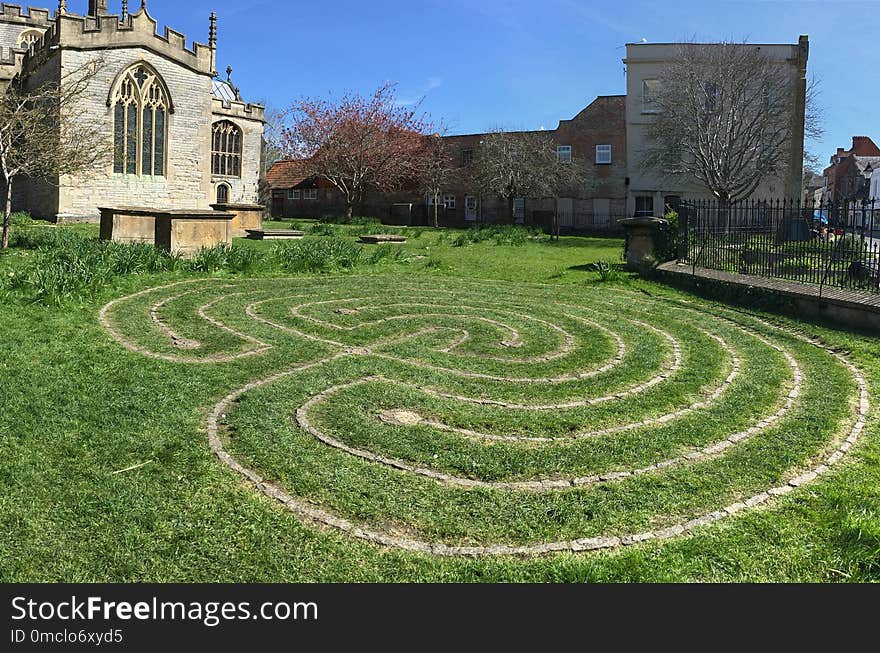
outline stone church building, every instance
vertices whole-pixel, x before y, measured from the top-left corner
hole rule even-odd
[[[51,221],[98,220],[100,206],[138,206],[168,209],[210,209],[212,204],[249,204],[258,202],[263,155],[264,107],[244,102],[230,79],[223,81],[217,74],[217,20],[213,13],[208,21],[208,43],[188,42],[186,36],[167,27],[159,34],[157,21],[151,17],[143,0],[135,13],[129,13],[127,0],[121,0],[118,14],[110,14],[107,0],[89,0],[86,15],[72,13],[74,1],[60,0],[55,12],[3,3],[0,7],[0,85],[4,87],[19,74],[26,85],[62,80],[64,72],[94,65],[96,73],[82,99],[89,113],[99,119],[100,128],[113,148],[113,160],[103,169],[79,176],[64,176],[47,182],[27,180],[14,184],[14,208]]]

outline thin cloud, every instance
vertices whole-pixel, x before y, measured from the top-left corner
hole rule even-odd
[[[427,80],[425,85],[417,95],[398,98],[395,104],[402,107],[409,107],[418,105],[422,102],[430,91],[440,88],[443,84],[443,79],[438,77],[432,77]]]

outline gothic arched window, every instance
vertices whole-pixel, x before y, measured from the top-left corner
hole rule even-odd
[[[212,132],[212,174],[216,176],[241,177],[242,139],[242,130],[232,122],[224,120],[213,124]]]
[[[229,193],[230,189],[229,185],[221,183],[217,187],[217,204],[229,204]]]
[[[31,46],[42,38],[44,34],[43,31],[36,29],[26,29],[19,35],[18,46],[21,49],[28,50]]]
[[[155,70],[147,64],[141,62],[131,67],[118,78],[111,96],[110,103],[113,107],[114,121],[114,173],[143,176],[164,176],[167,144],[167,116],[172,110],[169,97],[164,82]]]

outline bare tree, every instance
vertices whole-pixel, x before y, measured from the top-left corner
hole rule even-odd
[[[8,248],[14,184],[23,178],[55,184],[62,175],[87,175],[108,164],[112,156],[113,146],[99,123],[100,117],[93,114],[82,100],[87,91],[89,83],[98,73],[102,65],[102,60],[94,60],[84,65],[63,73],[59,80],[31,84],[32,80],[25,76],[16,77],[0,97],[0,178],[5,186],[6,193],[3,216],[2,249]]]
[[[445,137],[446,128],[441,128],[438,132],[426,138],[420,177],[424,188],[433,201],[433,212],[434,228],[440,227],[438,214],[441,194],[453,175],[456,168],[449,146],[448,141]]]
[[[264,165],[267,170],[277,161],[283,158],[284,154],[283,129],[284,130],[287,112],[272,106],[265,104],[265,119],[266,121],[264,129],[265,157]]]
[[[359,206],[368,190],[393,192],[417,181],[424,154],[424,136],[428,129],[426,119],[412,109],[400,106],[396,101],[394,84],[385,84],[368,97],[350,93],[338,101],[305,99],[294,105],[290,113],[292,123],[283,130],[283,148],[286,155],[304,161],[306,167],[313,176],[325,179],[340,191],[346,202],[346,215],[351,218],[353,207]]]
[[[587,189],[588,181],[585,164],[575,159],[566,162],[558,160],[557,145],[548,134],[540,132],[509,132],[497,130],[487,134],[481,142],[475,157],[473,182],[479,191],[499,196],[506,201],[511,221],[514,217],[514,198],[542,198],[580,195]]]
[[[811,76],[807,82],[805,109],[805,124],[804,135],[805,141],[803,171],[805,192],[809,182],[815,177],[822,177],[823,166],[818,155],[807,146],[808,142],[814,145],[820,141],[824,135],[824,111],[821,105],[821,81],[815,76]]]
[[[642,169],[667,176],[682,176],[694,178],[705,186],[723,205],[750,196],[764,179],[786,173],[790,165],[801,163],[790,161],[791,139],[801,134],[792,134],[792,112],[797,105],[797,79],[786,62],[774,61],[763,54],[760,47],[739,43],[684,44],[679,47],[677,55],[664,69],[646,97],[655,119],[647,128],[647,144],[640,161]]]
[[[811,75],[807,82],[805,101],[805,125],[804,132],[805,140],[815,142],[821,140],[825,133],[824,122],[825,124],[825,112],[821,102],[822,92],[822,83],[820,78],[815,75]]]

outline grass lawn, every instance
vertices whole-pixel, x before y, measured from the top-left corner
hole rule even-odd
[[[880,581],[880,343],[875,337],[724,307],[619,272],[603,283],[591,263],[621,261],[621,240],[596,238],[535,239],[517,229],[486,234],[297,221],[309,236],[298,243],[244,242],[194,264],[148,259],[141,253],[52,240],[58,232],[94,238],[96,227],[21,227],[16,247],[0,257],[0,326],[5,335],[0,402],[0,581],[300,582],[307,581]],[[90,275],[89,287],[58,284],[51,271],[75,270],[83,260],[108,273]],[[410,235],[405,245],[355,246],[355,235],[381,229]]]

